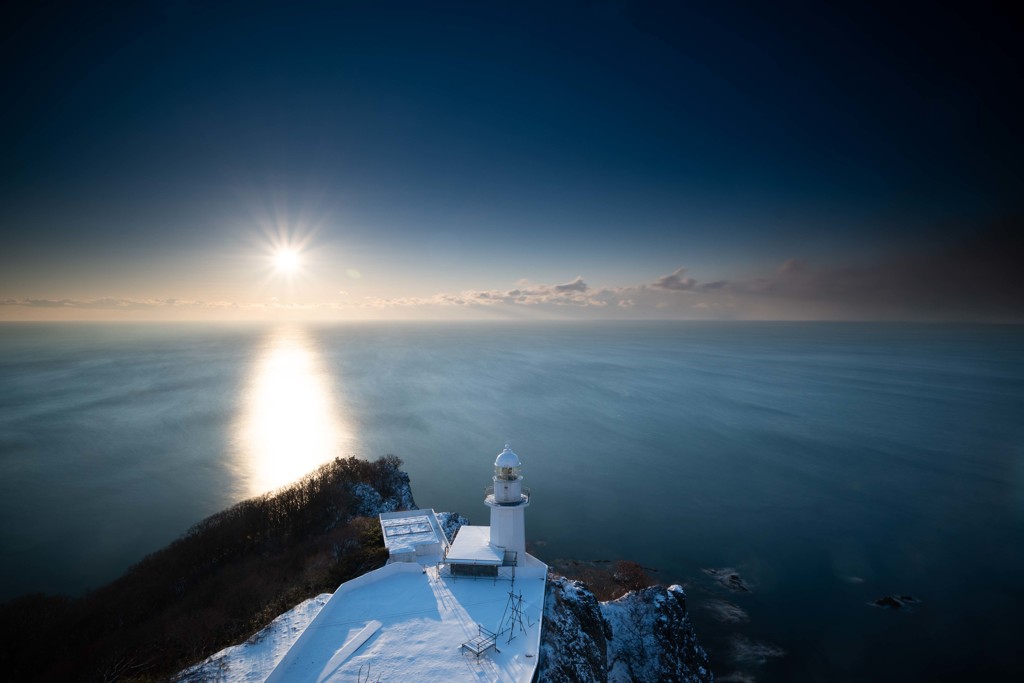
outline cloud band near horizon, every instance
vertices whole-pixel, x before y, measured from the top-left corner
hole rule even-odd
[[[817,267],[802,259],[788,259],[767,277],[699,282],[684,267],[636,285],[616,287],[591,287],[581,275],[559,284],[532,283],[523,279],[507,290],[468,289],[453,293],[388,298],[368,296],[359,301],[291,302],[273,298],[257,302],[243,302],[117,297],[90,299],[8,298],[0,301],[0,310],[27,309],[106,312],[131,318],[132,314],[169,312],[205,318],[227,313],[252,317],[290,312],[326,318],[441,318],[457,309],[472,312],[505,313],[512,317],[730,319],[801,320],[814,319],[940,321],[1024,322],[1024,280],[1009,231],[988,233],[956,247],[929,253],[904,255],[874,264]]]

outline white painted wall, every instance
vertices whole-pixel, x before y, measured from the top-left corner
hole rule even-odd
[[[491,515],[490,524],[492,544],[518,553],[521,560],[525,554],[525,504],[516,506],[491,506]]]

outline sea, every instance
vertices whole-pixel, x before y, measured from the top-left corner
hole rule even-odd
[[[507,441],[519,455],[532,497],[526,520],[530,552],[550,563],[636,561],[659,582],[684,584],[691,616],[720,681],[883,681],[1024,679],[1024,326],[733,322],[482,322],[476,323],[229,324],[3,323],[0,334],[0,600],[32,592],[80,594],[109,580],[210,514],[249,496],[280,487],[331,457],[397,455],[405,462],[419,506],[461,512],[476,524],[489,523],[483,497],[495,457]]]

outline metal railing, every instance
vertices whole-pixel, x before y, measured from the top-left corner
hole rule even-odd
[[[490,648],[494,648],[497,652],[496,643],[496,639],[498,634],[491,631],[478,624],[478,634],[477,636],[462,644],[461,648],[468,650],[474,654],[479,660],[479,656],[485,652]]]
[[[495,503],[499,505],[517,505],[525,502],[529,502],[531,497],[531,490],[527,487],[521,487],[521,495],[520,500],[510,502],[500,503],[495,500]],[[494,485],[485,488],[484,494],[485,500],[494,496]]]
[[[446,562],[439,562],[436,566],[436,570],[439,577],[455,580],[467,579],[472,580],[491,580],[495,583],[499,580],[515,581],[516,564],[490,565],[474,565],[470,563],[460,563],[456,565]],[[475,571],[470,567],[479,567],[479,571]],[[492,568],[495,572],[484,571]],[[453,572],[453,566],[457,567]]]

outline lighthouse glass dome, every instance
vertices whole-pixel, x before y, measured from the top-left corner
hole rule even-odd
[[[518,456],[510,449],[509,445],[506,444],[505,448],[497,457],[494,464],[496,478],[504,480],[514,480],[519,478],[520,474],[521,463]]]

